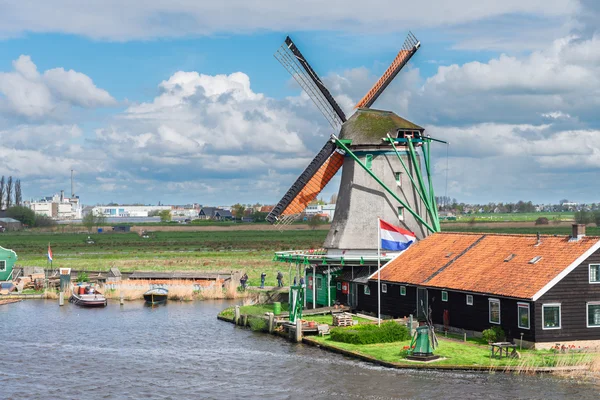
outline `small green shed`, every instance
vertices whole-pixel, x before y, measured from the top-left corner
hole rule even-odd
[[[313,303],[313,284],[316,297],[316,305],[325,307],[333,305],[336,300],[336,285],[335,278],[342,273],[342,266],[329,266],[318,265],[320,266],[315,266],[314,271],[312,266],[306,268],[307,281],[306,284],[306,299],[307,303]],[[327,291],[328,287],[327,282],[328,272],[330,277],[329,284],[329,297]],[[313,279],[313,270],[314,272],[314,282]]]
[[[13,250],[7,249],[0,247],[0,281],[5,281],[9,279],[12,275],[13,268],[17,260],[17,254]]]

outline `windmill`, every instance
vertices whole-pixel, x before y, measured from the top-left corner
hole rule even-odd
[[[325,144],[283,197],[268,215],[267,220],[273,224],[285,224],[293,222],[317,196],[338,171],[343,169],[334,218],[324,245],[328,252],[345,251],[363,254],[377,248],[377,229],[376,222],[378,217],[404,227],[416,233],[419,239],[440,230],[439,221],[431,178],[430,143],[437,140],[424,135],[423,128],[391,112],[370,108],[420,47],[420,43],[413,34],[409,33],[400,51],[387,70],[355,107],[355,113],[348,118],[293,41],[288,37],[274,55],[308,95],[336,132]],[[422,157],[427,181],[423,178]],[[421,156],[417,152],[418,147],[422,149]]]

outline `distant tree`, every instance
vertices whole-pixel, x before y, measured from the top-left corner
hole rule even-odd
[[[82,220],[82,224],[87,228],[88,232],[91,232],[96,220],[95,216],[93,212],[90,212],[84,216]]]
[[[5,178],[3,175],[0,180],[0,210],[4,209],[3,208],[2,206],[4,202],[5,186]]]
[[[21,183],[20,179],[17,179],[15,183],[15,205],[17,206],[21,206],[22,204],[22,198]]]
[[[255,212],[251,214],[251,218],[252,218],[254,222],[263,222],[265,221],[268,214],[269,213],[264,212],[256,211]]]
[[[6,207],[7,209],[11,207],[12,203],[13,187],[13,181],[12,176],[9,176],[9,177],[6,184]]]
[[[239,203],[238,203],[232,206],[232,213],[236,219],[241,219],[244,215],[246,208],[245,206]]]
[[[584,210],[580,210],[580,211],[575,212],[574,218],[576,223],[578,224],[582,224],[587,225],[591,223],[594,217],[592,213]]]
[[[98,227],[106,224],[107,218],[106,216],[102,214],[99,214],[95,216],[95,223],[96,227]]]
[[[37,227],[49,227],[56,226],[57,222],[52,218],[45,215],[36,215],[35,218],[34,226]]]
[[[308,218],[307,223],[310,228],[314,230],[315,229],[322,223],[320,216],[316,214],[313,214],[312,216]]]
[[[540,217],[536,219],[535,224],[536,225],[548,225],[549,223],[549,222],[548,218],[544,217]]]
[[[162,210],[161,212],[160,210],[159,216],[161,220],[161,222],[167,222],[171,221],[172,217],[170,210]]]
[[[6,209],[6,215],[11,218],[18,220],[25,225],[30,226],[34,226],[36,218],[34,211],[27,207],[21,206],[14,206]]]
[[[594,223],[595,223],[597,227],[600,227],[600,211],[595,211],[593,214]]]
[[[153,217],[160,216],[160,212],[162,211],[158,210],[153,210],[148,213],[149,218],[150,217]]]

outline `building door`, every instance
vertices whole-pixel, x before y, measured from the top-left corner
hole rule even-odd
[[[427,320],[428,308],[428,292],[426,288],[417,288],[417,297],[416,295],[417,303],[417,321],[423,321]]]
[[[355,283],[350,283],[350,304],[349,304],[351,308],[356,308],[357,306],[357,284]]]

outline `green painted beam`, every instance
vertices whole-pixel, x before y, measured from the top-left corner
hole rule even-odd
[[[410,213],[430,231],[433,232],[438,232],[428,223],[406,203],[401,199],[370,170],[360,160],[345,144],[341,142],[334,136],[337,145],[345,151],[349,155],[373,178],[397,201]]]
[[[425,205],[426,204],[427,204],[423,194],[419,189],[416,182],[414,180],[411,173],[398,151],[396,147],[392,138],[387,134],[389,140],[395,153],[402,165],[407,175],[411,181],[415,190]]]

